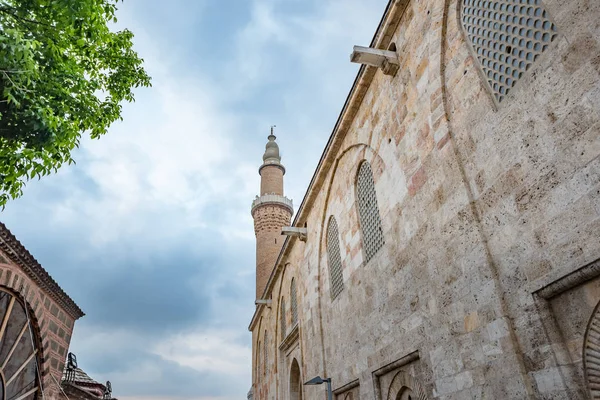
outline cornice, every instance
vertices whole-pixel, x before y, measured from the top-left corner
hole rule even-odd
[[[41,265],[31,254],[10,231],[4,224],[0,222],[0,248],[9,259],[21,268],[26,274],[30,278],[41,288],[74,319],[78,319],[85,315],[79,307],[66,293]]]
[[[533,292],[544,299],[548,300],[575,287],[592,280],[599,276],[600,276],[600,259],[598,259],[572,272],[562,276],[543,287]]]
[[[255,210],[263,206],[268,205],[273,205],[281,207],[285,209],[290,212],[290,218],[293,213],[293,201],[284,196],[275,194],[266,194],[261,196],[257,196],[252,203],[251,210],[251,215],[254,217]]]

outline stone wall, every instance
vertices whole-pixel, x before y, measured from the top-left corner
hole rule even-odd
[[[294,275],[297,279],[300,304],[298,355],[304,382],[317,375],[331,378],[339,398],[345,398],[344,386],[363,399],[394,399],[408,384],[418,398],[462,399],[469,398],[586,398],[581,356],[584,330],[600,295],[595,268],[569,279],[574,273],[600,259],[600,3],[581,0],[542,3],[557,28],[558,36],[499,104],[488,87],[459,20],[459,4],[455,0],[393,1],[374,42],[382,49],[394,41],[402,65],[394,78],[370,67],[360,73],[372,78],[367,88],[356,88],[351,101],[365,91],[356,108],[345,109],[335,135],[295,223],[308,229],[307,243],[292,239],[282,252],[271,289],[272,306],[258,308],[252,327],[254,344],[268,331],[272,339],[269,376],[254,377],[255,399],[288,399],[289,357],[278,348],[282,343],[277,333],[279,302]],[[366,264],[356,203],[355,182],[357,169],[363,160],[371,163],[386,245]],[[334,215],[339,226],[344,285],[342,293],[332,301],[326,249],[327,220]],[[324,386],[306,386],[302,398],[311,399],[321,397]],[[398,27],[389,36],[381,33],[397,18]]]

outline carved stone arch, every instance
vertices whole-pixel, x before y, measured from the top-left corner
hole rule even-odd
[[[591,316],[584,336],[583,355],[583,361],[585,381],[589,393],[592,399],[600,399],[600,301],[594,309]]]
[[[404,371],[399,371],[393,378],[388,390],[387,400],[428,400],[428,397],[424,389],[411,375]]]
[[[348,183],[352,185],[356,183],[357,175],[361,164],[365,161],[369,163],[373,171],[373,177],[376,183],[382,175],[386,165],[382,157],[375,149],[368,145],[363,143],[359,143],[350,146],[344,150],[336,160],[336,165],[348,154],[357,149],[357,162],[353,164],[351,174],[347,177],[353,181]]]

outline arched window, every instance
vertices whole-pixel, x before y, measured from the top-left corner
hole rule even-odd
[[[256,376],[258,381],[259,375],[260,377],[261,367],[260,357],[261,353],[261,342],[259,341],[257,345],[256,358]]]
[[[521,77],[547,48],[550,43],[557,37],[557,28],[550,20],[540,0],[515,0],[511,2],[496,0],[462,0],[461,9],[461,20],[463,27],[480,64],[484,75],[497,101],[500,102]]]
[[[281,299],[280,314],[281,335],[281,340],[284,340],[286,336],[287,332],[286,331],[286,309],[285,302],[284,298]]]
[[[292,326],[295,326],[298,321],[297,297],[297,293],[296,284],[294,278],[291,282],[290,292],[291,304]]]
[[[341,257],[339,239],[339,233],[337,223],[334,217],[332,215],[329,220],[327,232],[327,250],[330,278],[330,290],[332,299],[335,299],[343,289],[343,279]]]
[[[376,195],[374,180],[372,171],[368,162],[365,161],[360,165],[357,177],[357,198],[359,219],[363,235],[363,244],[365,251],[365,262],[368,262],[384,244],[384,240]]]
[[[264,355],[264,374],[266,375],[268,372],[268,333],[265,329],[264,338],[264,349],[263,347]]]
[[[42,398],[40,383],[39,356],[39,342],[31,320],[31,308],[21,299],[11,292],[0,290],[0,319],[1,323],[0,332],[0,399],[21,399],[28,400]]]

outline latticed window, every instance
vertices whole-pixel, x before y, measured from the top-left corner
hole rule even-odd
[[[480,63],[484,74],[497,101],[501,101],[521,77],[547,48],[550,43],[557,37],[557,28],[550,20],[540,0],[462,0],[462,24]]]
[[[292,325],[293,326],[295,326],[298,321],[297,295],[296,283],[294,279],[292,279],[291,284],[290,291],[291,303]]]
[[[269,332],[265,331],[264,338],[264,345],[263,349],[264,353],[264,370],[265,376],[268,372],[268,333]]]
[[[281,340],[284,340],[286,336],[286,307],[284,298],[281,299],[280,314],[281,335]]]
[[[372,171],[368,162],[363,162],[360,166],[357,178],[357,198],[359,219],[363,235],[363,243],[365,251],[366,262],[368,262],[384,244],[384,240],[376,195],[374,180]]]
[[[331,287],[331,295],[332,299],[335,299],[343,289],[343,279],[341,257],[339,239],[339,233],[337,223],[334,217],[330,217],[327,232],[327,250]]]
[[[256,359],[256,373],[257,377],[260,376],[261,368],[260,358],[261,350],[261,342],[259,341],[257,346]]]

